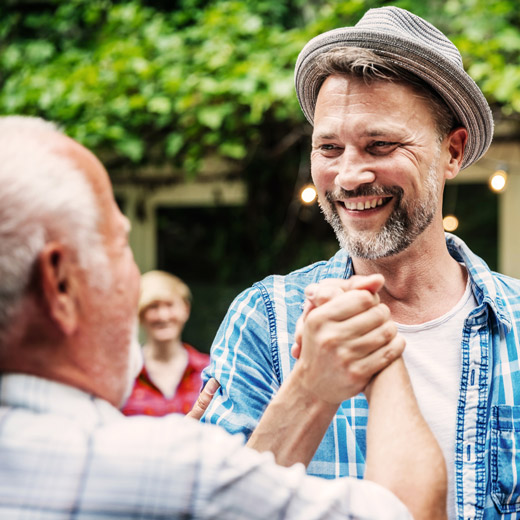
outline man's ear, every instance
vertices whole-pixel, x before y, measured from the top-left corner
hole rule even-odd
[[[38,269],[40,277],[42,294],[49,311],[50,318],[54,321],[64,334],[69,335],[73,334],[77,328],[78,319],[77,310],[77,304],[73,292],[75,285],[76,261],[71,258],[70,251],[60,242],[53,241],[46,244],[38,257]]]
[[[448,143],[449,161],[445,173],[445,179],[453,179],[458,173],[462,164],[464,152],[468,135],[467,130],[463,127],[458,127],[450,132],[446,138]]]

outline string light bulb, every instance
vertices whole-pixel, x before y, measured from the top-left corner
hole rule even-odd
[[[305,204],[309,205],[313,203],[316,199],[317,197],[317,193],[316,188],[311,184],[307,184],[309,185],[304,186],[301,191],[300,194],[301,201]]]
[[[459,222],[456,216],[454,215],[446,215],[443,219],[443,224],[444,230],[448,232],[452,232],[456,230],[459,226]]]
[[[497,192],[502,192],[506,188],[507,182],[507,172],[502,169],[497,169],[492,175],[489,180],[489,185],[492,191]]]

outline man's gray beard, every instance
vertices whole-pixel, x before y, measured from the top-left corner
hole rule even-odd
[[[332,227],[342,248],[349,252],[351,256],[372,260],[397,254],[405,250],[431,223],[437,210],[438,202],[439,182],[437,176],[438,159],[440,152],[440,146],[429,169],[425,184],[425,193],[422,198],[414,202],[403,202],[403,189],[397,186],[387,187],[364,185],[353,191],[339,189],[335,192],[326,192],[326,202],[320,202],[320,207],[327,221]],[[334,200],[366,196],[382,196],[391,195],[395,200],[393,211],[381,229],[375,232],[369,231],[348,231],[344,226],[334,204]]]

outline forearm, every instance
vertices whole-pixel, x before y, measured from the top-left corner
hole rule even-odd
[[[446,469],[442,452],[419,410],[403,360],[400,358],[376,376],[366,393],[369,400],[369,414],[367,434],[367,458],[365,478],[376,482],[388,488],[406,504],[416,520],[442,520],[446,518]]]
[[[246,445],[260,452],[267,451],[273,452],[277,463],[284,466],[290,466],[295,463],[300,462],[307,466],[311,460],[336,412],[339,405],[325,402],[306,390],[299,383],[297,366],[288,379],[283,383],[278,392],[266,409],[258,425]]]

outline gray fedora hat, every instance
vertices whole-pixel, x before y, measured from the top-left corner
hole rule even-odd
[[[458,120],[468,130],[468,141],[465,148],[462,169],[478,160],[487,150],[492,140],[493,132],[493,119],[490,107],[480,89],[473,80],[464,70],[461,56],[457,48],[443,33],[423,19],[403,9],[391,6],[369,9],[355,26],[335,29],[319,35],[308,42],[299,54],[295,69],[295,86],[300,105],[308,121],[312,124],[316,102],[321,83],[316,68],[316,58],[325,52],[340,47],[357,47],[369,49],[419,77],[427,83],[443,98]]]

